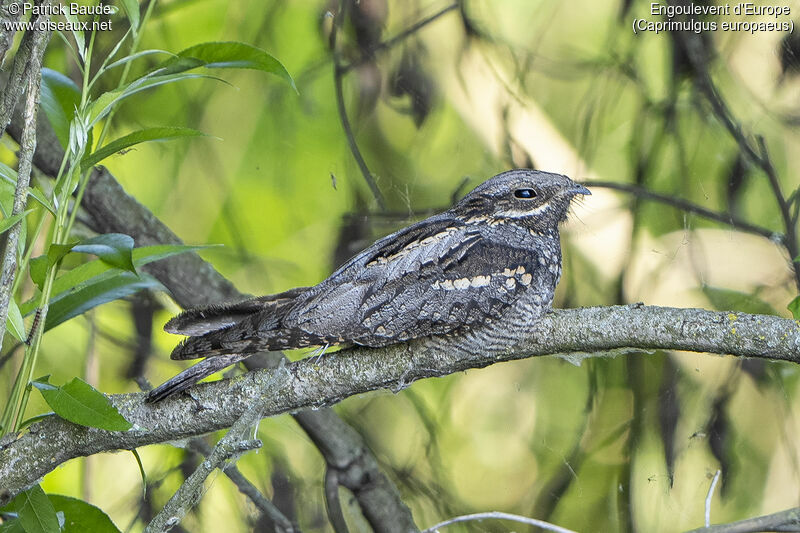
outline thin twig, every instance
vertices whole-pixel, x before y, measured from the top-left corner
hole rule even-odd
[[[706,497],[705,502],[705,527],[709,527],[710,525],[711,505],[714,492],[721,473],[721,469],[718,469],[715,474],[713,478]]]
[[[345,74],[355,67],[365,62],[368,58],[372,58],[377,53],[391,48],[417,32],[424,27],[433,22],[447,13],[458,8],[460,3],[456,2],[443,8],[439,11],[413,24],[393,37],[384,41],[380,42],[366,50],[362,58],[358,60],[341,66],[342,73]]]
[[[225,474],[236,486],[241,493],[248,497],[259,510],[262,513],[270,518],[280,533],[292,533],[296,530],[290,520],[254,485],[244,476],[233,462],[222,467],[222,470]],[[191,450],[206,457],[210,456],[213,450],[206,442],[199,438],[189,440],[187,447]]]
[[[339,12],[335,15],[330,37],[330,49],[333,55],[334,69],[334,80],[338,113],[351,151],[363,176],[369,187],[380,209],[386,210],[385,200],[370,171],[356,142],[347,113],[343,93],[343,78],[345,74],[341,62],[341,57],[336,44],[337,36],[345,18],[347,1],[341,0],[339,8]]]
[[[694,36],[687,36],[683,40],[687,55],[694,69],[696,85],[709,102],[716,117],[724,126],[746,156],[766,174],[779,208],[785,231],[785,238],[783,244],[789,253],[797,287],[800,289],[800,265],[793,261],[798,255],[798,247],[797,234],[789,204],[784,196],[775,170],[768,153],[765,142],[761,136],[756,137],[758,149],[754,147],[745,135],[741,126],[736,120],[715,85],[706,67],[705,61],[707,56],[702,49],[701,41]]]
[[[501,512],[485,512],[459,516],[439,523],[423,531],[423,533],[432,533],[437,532],[439,528],[457,523],[473,521],[480,521],[488,519],[501,520],[508,520],[529,525],[536,526],[542,529],[559,533],[576,533],[575,531],[564,528],[545,521],[529,518],[522,516]]]
[[[629,193],[637,197],[654,201],[675,207],[686,212],[696,214],[704,218],[729,225],[739,230],[759,235],[786,246],[786,236],[782,233],[773,231],[766,228],[749,223],[727,212],[717,212],[684,199],[655,192],[641,186],[607,181],[590,180],[581,183],[589,187],[599,187],[617,190]]]
[[[339,486],[338,473],[335,469],[328,466],[325,472],[324,481],[324,487],[325,501],[327,514],[335,533],[349,533],[349,529],[345,520],[342,510],[339,495]]]
[[[260,420],[264,408],[262,399],[271,393],[274,385],[284,373],[282,364],[273,375],[273,379],[267,380],[260,391],[260,398],[249,406],[232,426],[225,436],[221,438],[212,451],[207,457],[187,479],[148,525],[145,529],[145,533],[158,533],[167,531],[179,523],[188,512],[199,500],[199,496],[205,479],[218,467],[225,461],[234,456],[249,450],[262,447],[261,441],[255,440],[242,440],[243,435]]]
[[[699,528],[691,531],[688,533],[752,533],[766,531],[800,531],[800,508],[793,508],[773,514],[750,518],[725,524],[721,524]]]

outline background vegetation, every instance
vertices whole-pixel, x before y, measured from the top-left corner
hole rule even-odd
[[[650,2],[420,1],[362,0],[346,4],[349,15],[336,31],[337,1],[280,1],[166,0],[155,5],[142,30],[140,49],[183,50],[202,41],[239,41],[264,50],[281,61],[296,84],[250,69],[207,72],[227,82],[198,78],[135,94],[116,109],[108,139],[155,126],[184,126],[204,132],[207,137],[139,145],[102,162],[124,187],[189,244],[224,244],[200,253],[244,293],[266,294],[321,281],[339,263],[380,236],[448,206],[464,192],[499,171],[522,166],[558,172],[596,185],[562,232],[565,262],[556,308],[639,302],[792,316],[787,306],[798,294],[797,231],[800,156],[797,39],[783,32],[632,33],[633,18],[650,18]],[[722,472],[712,503],[714,522],[731,521],[800,505],[800,458],[797,365],[658,351],[584,360],[579,366],[555,357],[537,357],[414,384],[405,390],[352,397],[335,406],[336,413],[360,432],[422,527],[459,514],[496,510],[542,519],[579,531],[676,531],[702,526],[707,489],[717,470]],[[180,308],[156,290],[106,304],[46,332],[34,373],[60,385],[78,375],[105,393],[135,392],[139,375],[157,385],[180,370],[167,356],[176,340],[160,328]],[[148,478],[145,500],[137,461],[128,453],[108,454],[73,460],[44,477],[44,492],[82,498],[106,512],[121,530],[140,531],[200,461],[194,451],[158,444],[138,450]],[[256,428],[264,448],[237,461],[242,472],[302,531],[329,531],[323,492],[324,460],[291,416],[264,419]],[[224,475],[211,474],[201,502],[180,526],[187,531],[267,531],[268,522]],[[43,64],[79,83],[82,77],[64,40],[52,37]],[[23,356],[7,335],[0,371],[0,398],[8,397]],[[114,30],[95,34],[95,55],[104,57],[130,27],[122,11],[112,18]],[[341,488],[346,518],[354,531],[368,527],[348,493]],[[166,59],[145,57],[132,63],[131,76],[140,76]],[[5,135],[0,159],[15,168],[17,141]],[[349,141],[355,141],[381,195],[366,182]],[[32,393],[27,416],[51,410],[40,396]],[[96,94],[115,89],[120,79],[112,75],[99,80]],[[509,523],[485,521],[473,530],[506,531]],[[345,106],[353,136],[346,136],[338,97]],[[27,300],[34,290],[29,280],[20,290]],[[93,258],[73,257],[67,268]],[[38,256],[43,245],[28,239]]]

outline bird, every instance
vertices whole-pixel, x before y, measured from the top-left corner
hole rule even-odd
[[[231,304],[189,309],[171,319],[164,327],[167,332],[189,336],[170,353],[173,360],[206,358],[148,393],[147,400],[153,403],[191,387],[199,380],[259,352],[304,348],[357,345],[376,348],[423,337],[473,335],[485,344],[509,342],[507,331],[536,322],[549,310],[562,272],[559,224],[566,220],[572,200],[592,192],[564,175],[529,169],[515,169],[496,175],[476,187],[446,211],[420,221],[380,239],[347,261],[326,279],[314,286],[300,287]]]

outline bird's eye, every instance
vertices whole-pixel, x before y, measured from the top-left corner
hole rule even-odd
[[[534,189],[526,188],[522,189],[516,189],[514,192],[514,197],[522,199],[533,199],[538,195]]]

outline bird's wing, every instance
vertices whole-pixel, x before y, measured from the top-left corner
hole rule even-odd
[[[434,334],[441,334],[497,318],[529,288],[543,283],[538,253],[522,246],[522,242],[497,242],[484,236],[481,229],[442,215],[405,229],[378,242],[354,258],[328,279],[313,289],[304,301],[292,309],[283,324],[322,337],[371,346],[379,346]]]

